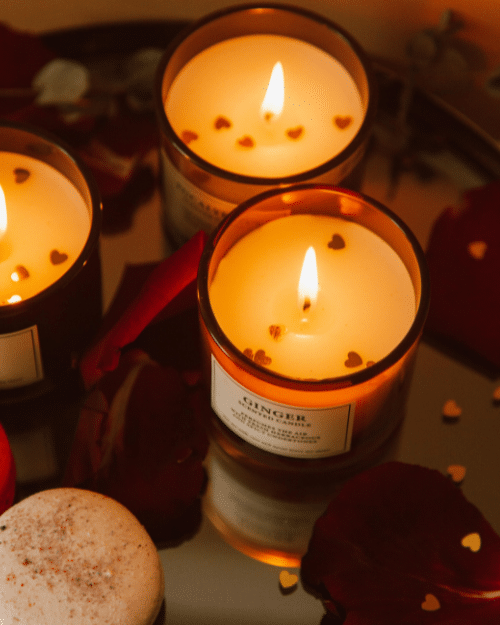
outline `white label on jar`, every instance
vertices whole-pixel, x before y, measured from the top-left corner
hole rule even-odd
[[[43,371],[37,327],[36,325],[16,332],[0,335],[0,388],[14,388],[28,385],[43,379]]]
[[[249,391],[228,375],[212,354],[212,375],[211,396],[212,408],[226,426],[244,440],[268,452],[284,456],[308,459],[322,458],[346,452],[350,449],[355,403],[340,406],[323,408],[306,408],[279,404]]]
[[[236,205],[208,194],[185,178],[173,165],[162,149],[161,154],[163,181],[163,190],[164,204],[163,209],[166,213],[167,223],[173,227],[177,232],[187,240],[200,230],[210,233],[230,211],[234,209]]]

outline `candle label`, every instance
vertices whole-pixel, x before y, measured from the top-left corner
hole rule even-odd
[[[175,168],[166,154],[162,150],[161,155],[163,179],[163,209],[167,224],[171,225],[175,231],[187,240],[200,230],[211,232],[229,212],[235,208],[236,204],[217,198],[207,193],[189,181]]]
[[[212,354],[212,377],[211,394],[212,408],[226,426],[246,441],[268,452],[284,456],[308,459],[322,458],[347,452],[350,449],[355,403],[340,406],[321,408],[306,408],[281,404],[271,401],[248,390],[233,379],[220,365]]]
[[[0,335],[0,388],[14,388],[28,385],[43,379],[43,369],[37,327],[36,325],[20,331],[12,333]]]

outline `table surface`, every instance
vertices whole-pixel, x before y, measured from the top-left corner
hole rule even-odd
[[[450,358],[423,342],[419,347],[406,418],[396,459],[433,468],[445,473],[450,464],[462,464],[468,469],[462,488],[465,496],[478,507],[496,531],[500,533],[500,499],[497,495],[500,475],[500,455],[497,450],[500,439],[500,408],[491,401],[497,382]],[[199,622],[222,625],[237,622],[241,625],[248,623],[319,624],[324,611],[320,601],[308,594],[300,586],[290,595],[282,595],[279,588],[279,568],[258,562],[240,553],[225,543],[206,519],[196,536],[180,546],[160,551],[165,570],[167,617],[168,625],[178,625]],[[432,223],[445,207],[458,204],[463,190],[484,182],[473,172],[464,170],[461,164],[444,155],[432,164],[440,173],[432,180],[424,183],[412,173],[403,173],[393,197],[388,197],[389,159],[375,152],[369,157],[362,191],[385,204],[405,220],[425,248]],[[125,264],[160,259],[167,253],[160,226],[160,200],[156,194],[153,199],[138,210],[131,230],[122,234],[102,237],[103,281],[106,305],[111,300]],[[463,409],[461,417],[456,423],[448,424],[442,420],[442,408],[447,399],[454,399]]]

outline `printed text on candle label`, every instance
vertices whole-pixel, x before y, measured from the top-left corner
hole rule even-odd
[[[280,455],[299,458],[320,458],[339,454],[349,451],[354,413],[354,404],[323,408],[304,408],[279,404],[250,392],[229,376],[220,366],[216,359],[212,356],[212,407],[223,423],[240,437],[259,448]]]

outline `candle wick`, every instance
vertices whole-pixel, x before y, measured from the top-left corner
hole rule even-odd
[[[304,301],[303,308],[303,312],[306,312],[311,306],[311,302],[310,298],[306,297]]]

